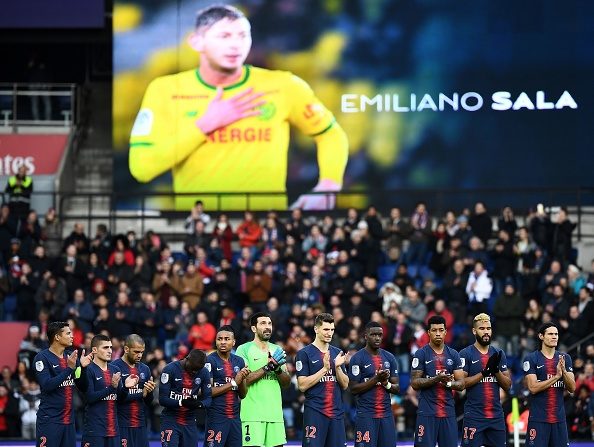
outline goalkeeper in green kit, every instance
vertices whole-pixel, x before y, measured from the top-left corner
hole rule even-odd
[[[241,345],[236,349],[236,354],[244,359],[247,367],[252,371],[245,379],[248,387],[247,396],[242,400],[240,415],[242,426],[243,447],[272,447],[281,446],[286,443],[286,438],[282,408],[281,389],[289,386],[291,380],[286,368],[286,354],[281,347],[269,341],[272,334],[272,321],[269,314],[259,312],[251,315],[250,322],[251,329],[254,334],[254,340]]]

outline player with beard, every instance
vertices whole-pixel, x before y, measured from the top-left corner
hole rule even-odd
[[[251,330],[254,334],[254,340],[240,345],[237,349],[236,354],[244,359],[246,367],[251,371],[245,380],[249,391],[241,404],[240,416],[242,425],[243,446],[255,446],[272,447],[286,444],[286,437],[282,407],[281,388],[289,387],[291,378],[286,368],[286,354],[281,347],[269,341],[272,335],[272,321],[270,315],[259,312],[252,315],[250,319]]]
[[[507,366],[507,360],[504,352],[495,348],[490,345],[492,338],[492,329],[489,315],[481,313],[474,317],[472,331],[476,339],[475,343],[459,351],[463,366],[465,387],[467,391],[467,397],[464,408],[464,417],[462,446],[475,447],[497,447],[506,445],[506,429],[504,415],[499,396],[499,387],[508,392],[511,386],[511,376]]]
[[[565,390],[574,394],[576,387],[571,358],[568,354],[556,351],[559,337],[558,327],[552,322],[546,322],[538,329],[538,337],[542,344],[541,349],[528,354],[523,363],[526,384],[530,394],[530,411],[526,435],[526,445],[530,447],[548,447],[569,446],[564,399]]]
[[[131,334],[126,338],[124,348],[124,355],[111,363],[120,369],[124,380],[129,376],[138,376],[138,383],[128,390],[128,394],[122,399],[117,401],[118,422],[122,446],[131,447],[148,447],[148,441],[145,412],[145,404],[150,405],[153,399],[153,393],[155,386],[149,367],[141,361],[145,348],[145,341],[138,334]]]

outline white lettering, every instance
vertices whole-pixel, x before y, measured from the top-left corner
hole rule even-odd
[[[463,94],[461,98],[461,102],[462,108],[468,111],[475,111],[480,109],[483,105],[483,99],[481,95],[475,92],[468,92]],[[473,100],[477,103],[473,106],[469,104],[469,100]]]
[[[543,91],[537,91],[536,96],[536,108],[540,110],[544,110],[553,109],[556,105],[552,102],[548,102],[546,101],[545,92]]]
[[[577,103],[575,101],[571,95],[568,91],[564,91],[563,93],[555,105],[555,109],[560,109],[565,107],[569,107],[572,109],[577,109],[578,107]]]
[[[344,94],[341,98],[341,111],[345,113],[355,113],[359,111],[359,110],[356,106],[353,101],[356,99],[357,95],[355,94]]]

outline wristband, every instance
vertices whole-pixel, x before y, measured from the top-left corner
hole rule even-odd
[[[237,390],[238,388],[238,386],[235,380],[233,378],[230,383],[231,383],[232,387],[231,389],[233,390]]]
[[[386,390],[390,390],[392,387],[391,381],[390,383],[389,380],[385,386]]]
[[[452,381],[450,381],[446,383],[446,387],[449,388],[453,387],[452,386]]]

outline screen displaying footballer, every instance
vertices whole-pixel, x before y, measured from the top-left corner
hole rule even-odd
[[[114,5],[114,74],[113,135],[116,161],[115,190],[133,192],[199,192],[208,209],[285,209],[293,204],[308,208],[380,205],[386,198],[380,190],[406,188],[554,187],[591,184],[588,172],[580,167],[592,136],[594,59],[590,47],[594,32],[588,20],[594,11],[594,3],[576,0],[562,3],[545,0],[536,8],[521,2],[399,2],[394,0],[349,2],[306,0],[234,1],[248,19],[223,31],[233,43],[223,42],[222,30],[205,24],[195,32],[197,11],[212,2],[192,0],[160,1],[138,0]],[[150,205],[162,209],[189,209],[196,197],[154,199]],[[257,197],[225,196],[219,201],[207,193],[278,192],[283,194]],[[366,191],[357,195],[329,195],[325,201],[307,194],[311,191]],[[227,110],[232,102],[233,113],[218,121],[204,118],[210,109]],[[219,95],[217,79],[226,87]]]

